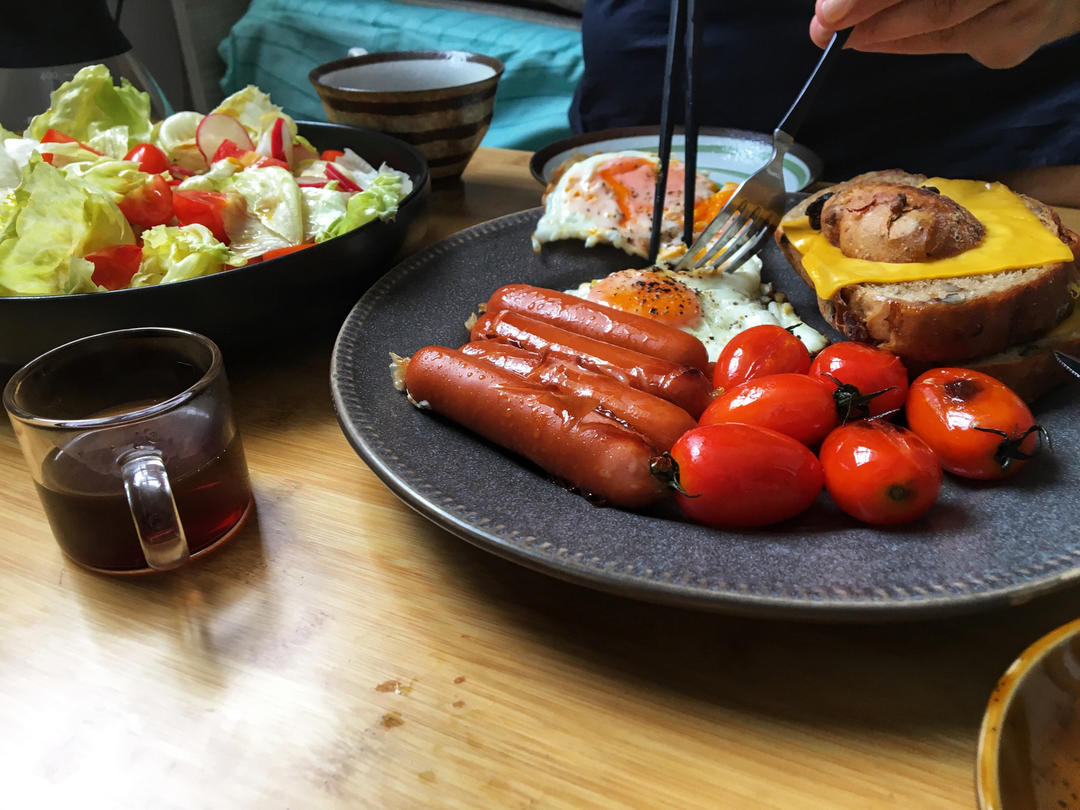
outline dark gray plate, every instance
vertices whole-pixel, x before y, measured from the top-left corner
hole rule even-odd
[[[688,523],[672,508],[645,515],[598,507],[550,482],[542,472],[432,414],[415,409],[390,385],[389,352],[407,355],[428,344],[457,346],[467,340],[464,319],[502,283],[523,282],[563,289],[632,264],[623,253],[569,242],[556,243],[535,254],[528,239],[541,211],[536,208],[473,227],[440,242],[392,269],[362,297],[346,320],[335,344],[331,373],[334,404],[344,432],[365,462],[401,499],[440,526],[489,551],[538,570],[577,583],[646,600],[756,615],[827,619],[876,620],[962,612],[1024,601],[1072,582],[1080,572],[1077,522],[1080,512],[1079,408],[1075,386],[1062,389],[1041,404],[1037,415],[1053,437],[1056,454],[1038,459],[1007,484],[987,485],[947,478],[939,501],[922,520],[891,531],[861,526],[839,512],[823,494],[807,514],[760,531],[724,532]],[[824,330],[811,295],[771,242],[763,255],[767,276],[789,295],[805,320]]]
[[[377,221],[302,251],[267,261],[181,282],[132,289],[75,295],[0,297],[0,372],[22,365],[48,349],[86,335],[116,329],[144,326],[170,326],[196,330],[219,342],[228,357],[237,352],[266,354],[267,343],[300,339],[320,330],[328,342],[362,292],[394,263],[404,245],[421,237],[426,229],[427,207],[431,191],[427,161],[412,146],[383,133],[327,123],[299,122],[300,131],[319,149],[350,147],[374,165],[384,162],[410,175],[415,186],[392,221]]]

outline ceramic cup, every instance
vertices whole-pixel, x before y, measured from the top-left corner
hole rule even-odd
[[[456,178],[461,174],[487,131],[493,114],[497,86],[504,69],[503,63],[494,57],[459,51],[399,51],[370,53],[329,62],[313,69],[308,76],[319,96],[329,121],[384,132],[412,145],[426,157],[432,181]]]
[[[220,350],[208,337],[180,329],[139,328],[103,333],[73,341],[44,354],[14,373],[4,389],[3,400],[54,535],[63,553],[81,565],[99,572],[119,574],[172,569],[215,548],[234,534],[249,513],[252,497],[242,443],[232,416],[229,391]]]
[[[1039,639],[1022,652],[1003,675],[991,696],[982,722],[978,743],[976,778],[978,803],[981,810],[1037,810],[1080,807],[1080,623],[1079,619],[1060,627]]]

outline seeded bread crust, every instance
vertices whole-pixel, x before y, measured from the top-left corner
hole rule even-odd
[[[864,283],[846,286],[829,299],[817,298],[822,316],[845,338],[869,343],[898,354],[910,368],[953,364],[1006,352],[1009,348],[1038,340],[1072,312],[1074,301],[1071,291],[1079,278],[1075,261],[976,276],[897,283]],[[805,215],[807,207],[824,194],[870,183],[897,183],[914,186],[924,184],[928,177],[896,170],[870,172],[815,193],[788,212],[787,219]],[[1053,209],[1029,197],[1019,195],[1041,222],[1071,248],[1075,257],[1080,256],[1080,237],[1062,225]],[[808,284],[813,286],[801,263],[801,256],[785,236],[782,222],[774,234],[780,250]]]

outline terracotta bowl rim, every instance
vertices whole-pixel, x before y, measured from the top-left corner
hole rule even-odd
[[[1048,632],[1026,647],[1007,668],[994,687],[985,710],[979,732],[976,757],[976,782],[978,806],[981,810],[1005,810],[1001,800],[998,777],[1002,724],[1028,675],[1051,653],[1080,633],[1080,617],[1066,623]]]

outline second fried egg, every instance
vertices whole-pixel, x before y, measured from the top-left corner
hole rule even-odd
[[[532,237],[534,249],[539,250],[542,243],[566,239],[581,239],[589,247],[601,243],[608,243],[631,254],[647,257],[652,229],[652,215],[659,165],[657,156],[646,152],[624,151],[596,154],[577,161],[568,166],[549,187],[545,197],[545,210]],[[682,239],[683,226],[685,169],[682,163],[672,160],[669,165],[658,261],[671,261],[685,253],[686,247]],[[699,172],[696,178],[693,211],[696,233],[701,231],[734,190],[735,185],[730,183],[721,186]]]

